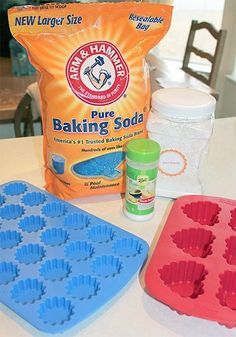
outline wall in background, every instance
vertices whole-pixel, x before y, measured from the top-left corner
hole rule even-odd
[[[1,124],[0,127],[0,139],[10,138],[14,138],[15,136],[13,124]]]
[[[187,41],[192,20],[205,21],[212,23],[217,29],[221,28],[224,5],[224,0],[197,0],[199,1],[191,0],[188,1],[184,0],[174,0],[173,5],[174,5],[172,21],[170,28],[167,34],[157,47],[158,53],[160,57],[178,61],[182,64]],[[206,34],[204,30],[198,32],[194,41],[196,47],[203,48],[204,45],[204,51],[213,52],[215,45],[215,40],[211,37],[207,44],[205,43],[206,39]],[[191,62],[201,64],[204,62],[202,58],[195,57]]]
[[[10,124],[1,124],[0,127],[0,139],[11,138],[15,138],[15,136],[14,127],[12,123]],[[35,136],[40,135],[41,135],[41,127],[40,123],[34,123],[34,128]],[[22,125],[22,133],[23,131],[23,123]]]
[[[218,29],[222,28],[227,30],[227,34],[223,56],[217,80],[216,89],[219,93],[220,98],[217,104],[216,116],[219,118],[224,117],[236,116],[236,0],[201,0],[197,1],[191,0],[175,0],[172,24],[168,33],[154,51],[159,57],[174,59],[178,61],[181,67],[191,21],[193,19],[210,22]],[[199,38],[197,45],[199,47],[204,46],[204,50],[211,52],[210,47],[215,48],[209,44],[206,45],[206,38],[204,32]],[[200,58],[198,62],[202,62]],[[203,68],[202,70],[207,70]]]
[[[225,0],[225,5],[223,18],[222,23],[222,28],[227,30],[227,36],[225,45],[224,50],[223,58],[221,64],[216,86],[216,90],[220,93],[220,99],[217,106],[216,116],[219,118],[223,117],[236,116],[236,71],[234,71],[235,64],[236,60],[236,0]]]

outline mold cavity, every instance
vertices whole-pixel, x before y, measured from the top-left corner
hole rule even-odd
[[[219,301],[222,306],[226,306],[232,310],[236,310],[236,272],[230,271],[225,271],[224,273],[219,276],[220,280],[220,285],[221,285],[216,296],[219,300]]]
[[[204,292],[203,287],[204,286],[203,281],[207,274],[207,272],[203,264],[198,264],[193,261],[182,261],[178,262],[172,262],[171,264],[163,266],[163,268],[159,270],[161,280],[163,281],[165,285],[169,287],[174,293],[178,293],[181,297],[185,297],[196,298]]]
[[[93,272],[94,272],[100,276],[107,277],[113,277],[117,274],[119,274],[122,268],[122,263],[118,258],[111,255],[107,256],[108,255],[105,255],[98,257],[94,260],[92,264],[92,268]]]
[[[39,230],[43,229],[43,228],[45,225],[46,224],[44,218],[37,216],[32,215],[28,217],[26,217],[19,222],[19,227],[22,231],[30,233],[32,232],[36,232]]]
[[[70,320],[71,316],[73,312],[71,302],[63,297],[54,297],[48,299],[40,305],[39,310],[39,315],[40,319],[42,319],[45,324],[54,325],[58,325],[62,324],[66,321]]]
[[[68,237],[69,237],[67,232],[61,228],[51,228],[53,229],[48,229],[44,232],[42,233],[41,238],[41,239],[44,243],[45,244],[51,246],[56,246],[64,244],[68,239]]]
[[[0,265],[0,285],[7,284],[10,282],[14,281],[18,274],[17,266],[10,262],[10,263],[5,262],[1,262]]]
[[[67,216],[64,220],[64,225],[69,229],[82,229],[88,226],[90,222],[90,220],[88,216],[82,213],[74,213],[76,214],[71,214]]]
[[[2,206],[5,202],[5,197],[2,195],[0,195],[0,206]]]
[[[40,282],[36,279],[31,279],[27,278],[29,279],[19,281],[18,283],[14,285],[11,292],[12,296],[13,299],[18,303],[26,304],[29,303],[33,303],[41,298],[44,293],[44,287],[42,282]]]
[[[4,192],[6,195],[13,196],[23,194],[27,189],[27,188],[26,184],[19,182],[14,182],[9,184],[4,187]]]
[[[42,247],[37,244],[29,244],[23,246],[16,251],[16,258],[20,263],[29,264],[33,264],[38,262],[41,261],[45,254],[43,247]]]
[[[223,255],[226,260],[228,264],[232,265],[236,265],[236,237],[231,236],[230,238],[226,239],[226,249],[224,255]]]
[[[16,246],[20,243],[22,238],[21,237],[20,233],[16,232],[18,231],[13,231],[7,230],[9,231],[1,232],[0,233],[0,248],[4,249],[11,248],[15,247]]]
[[[77,298],[81,300],[86,299],[90,299],[91,297],[96,296],[98,291],[99,291],[99,284],[96,278],[92,277],[89,275],[80,275],[77,277],[73,277],[68,283],[67,288],[68,294],[72,296],[73,298]]]
[[[229,225],[232,229],[232,230],[236,231],[236,209],[235,209],[231,211],[231,218],[229,224]]]
[[[3,219],[8,220],[12,220],[22,216],[22,215],[24,212],[24,208],[21,206],[17,204],[16,205],[12,204],[11,205],[7,205],[0,209],[0,217]]]
[[[138,240],[131,238],[122,238],[124,239],[120,239],[114,243],[113,249],[115,254],[117,254],[121,256],[132,257],[132,256],[134,257],[139,254],[140,254],[142,250],[142,246],[140,242]]]
[[[189,204],[187,204],[182,208],[184,213],[189,218],[196,222],[200,223],[201,225],[205,225],[212,226],[217,223],[219,222],[218,216],[221,210],[221,209],[218,205],[218,204],[207,201],[201,201],[197,202],[193,202]]]
[[[68,262],[66,262],[62,259],[51,259],[53,260],[48,260],[41,266],[40,270],[40,274],[47,280],[55,281],[57,280],[61,280],[67,277],[71,271],[71,267]]]
[[[194,257],[199,257],[204,258],[211,254],[212,254],[212,247],[211,245],[215,237],[212,233],[212,232],[201,228],[195,229],[196,228],[191,228],[189,229],[183,229],[182,231],[178,231],[174,234],[171,236],[173,240],[173,241],[179,249],[182,249],[185,253],[189,254]]]
[[[31,192],[33,193],[29,193],[23,196],[22,201],[25,205],[30,206],[37,206],[44,203],[46,199],[45,194],[44,194],[40,192]]]
[[[92,256],[94,252],[94,250],[91,244],[90,244],[85,241],[76,241],[78,242],[73,242],[69,244],[69,245],[65,247],[65,255],[70,259],[79,261],[80,260],[86,260]]]
[[[88,232],[88,238],[93,241],[99,243],[103,243],[108,242],[111,240],[113,240],[115,234],[112,228],[106,225],[99,225],[95,227],[92,227]]]
[[[66,206],[64,204],[60,203],[58,203],[54,202],[54,203],[47,204],[42,208],[42,212],[45,216],[50,217],[52,218],[57,217],[63,216],[66,212]]]

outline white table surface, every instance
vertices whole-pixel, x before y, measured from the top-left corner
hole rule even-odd
[[[181,337],[221,337],[236,336],[236,329],[228,329],[213,322],[177,314],[168,307],[147,295],[143,289],[142,275],[131,282],[119,295],[93,316],[67,332],[58,336],[66,337],[122,337]],[[206,194],[232,198],[236,199],[236,118],[216,120],[214,132],[211,143],[208,164]],[[44,186],[42,151],[42,137],[0,140],[0,184],[17,179],[24,180],[40,188]],[[122,213],[122,200],[119,194],[99,197],[90,197],[73,200],[72,203],[106,220],[143,238],[152,246],[159,236],[172,202],[171,200],[158,198],[156,202],[156,213],[153,219],[144,223],[137,223],[127,219]],[[40,332],[15,314],[5,306],[0,305],[0,337],[9,337],[50,336]]]

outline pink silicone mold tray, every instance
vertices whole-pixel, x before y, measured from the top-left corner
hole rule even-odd
[[[168,305],[177,312],[219,322],[228,327],[236,327],[236,201],[227,199],[203,196],[188,196],[177,199],[173,206],[146,270],[145,277],[146,289],[150,295]]]

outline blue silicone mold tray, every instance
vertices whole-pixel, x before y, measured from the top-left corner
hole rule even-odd
[[[147,255],[148,249],[147,243],[141,239],[115,226],[45,192],[23,181],[15,181],[0,186],[0,301],[6,305],[34,326],[43,331],[52,333],[63,332],[86,318],[102,306],[122,289],[136,273],[142,265]]]

